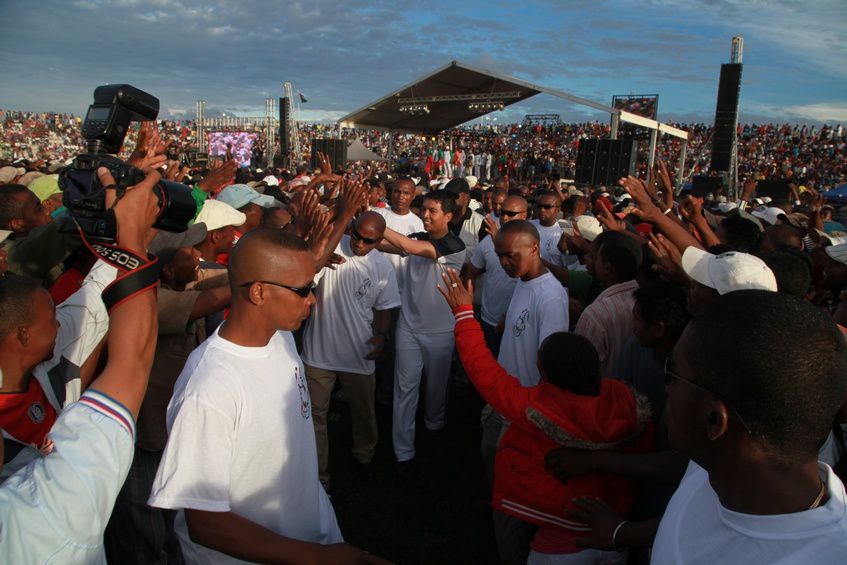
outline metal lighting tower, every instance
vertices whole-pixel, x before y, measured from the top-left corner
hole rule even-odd
[[[274,98],[266,98],[266,113],[265,117],[266,121],[266,147],[267,165],[271,167],[273,166],[276,124],[275,115],[275,102]]]
[[[289,146],[291,154],[291,161],[288,167],[296,167],[302,160],[302,154],[299,141],[299,135],[297,122],[297,118],[294,114],[293,94],[292,87],[290,82],[285,82],[284,85],[285,96],[288,101],[288,106],[286,129],[289,140]]]
[[[196,102],[196,107],[195,114],[196,112],[195,127],[197,139],[198,152],[203,153],[207,152],[206,145],[204,121],[205,119],[205,107],[206,101],[201,99]]]

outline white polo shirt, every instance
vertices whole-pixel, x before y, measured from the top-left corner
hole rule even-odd
[[[331,371],[340,371],[361,374],[372,374],[375,369],[375,362],[364,358],[374,347],[367,343],[373,336],[374,310],[385,310],[400,307],[400,297],[394,270],[382,253],[374,249],[364,256],[355,256],[350,245],[350,237],[345,234],[335,251],[347,260],[333,269],[323,268],[318,275],[319,285],[316,291],[316,303],[307,324],[304,336],[302,360],[308,365]]]

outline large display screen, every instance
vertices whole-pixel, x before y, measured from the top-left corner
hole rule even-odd
[[[658,95],[618,95],[613,97],[613,107],[617,109],[641,116],[653,120],[657,120]]]
[[[249,167],[251,160],[253,144],[259,139],[259,133],[243,132],[219,132],[209,132],[207,138],[210,157],[225,157],[229,152],[236,161],[240,167]]]

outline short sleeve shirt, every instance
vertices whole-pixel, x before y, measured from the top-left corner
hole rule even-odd
[[[437,289],[438,284],[444,285],[441,274],[451,268],[459,272],[464,263],[466,251],[465,245],[459,237],[449,232],[444,237],[432,240],[427,232],[408,235],[411,238],[432,243],[436,251],[436,260],[413,255],[409,257],[404,274],[404,283],[402,295],[401,320],[410,330],[425,333],[452,332],[454,325],[454,317],[448,305]]]

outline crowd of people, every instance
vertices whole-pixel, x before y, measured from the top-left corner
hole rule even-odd
[[[397,476],[414,475],[420,442],[446,442],[450,386],[469,381],[483,400],[479,454],[490,496],[494,536],[500,563],[708,563],[719,562],[844,563],[847,553],[847,283],[846,209],[823,198],[820,189],[844,178],[844,139],[842,129],[781,126],[739,127],[744,182],[739,200],[675,190],[666,161],[606,188],[567,181],[578,138],[603,133],[604,125],[453,130],[453,144],[438,146],[409,135],[397,139],[398,169],[378,171],[359,165],[334,169],[327,155],[316,154],[317,168],[240,167],[232,158],[199,165],[174,159],[170,148],[193,140],[190,122],[144,122],[126,141],[123,156],[146,177],[124,191],[106,167],[95,171],[115,238],[74,225],[75,203],[63,201],[68,158],[80,151],[76,117],[6,113],[2,122],[6,156],[0,167],[0,424],[3,433],[0,493],[0,561],[7,563],[382,563],[386,560],[346,543],[334,508],[328,427],[333,391],[341,390],[351,412],[352,454],[361,481],[373,480],[378,400],[391,406],[391,443]],[[156,231],[163,205],[154,188],[162,179],[181,184],[197,207],[184,232]],[[777,174],[795,181],[782,197],[756,193],[760,180]],[[356,134],[373,148],[385,149],[386,134]],[[709,127],[693,126],[694,138],[707,142]],[[673,159],[673,145],[662,145],[662,154]]]
[[[398,163],[415,165],[430,175],[460,176],[464,173],[489,180],[504,175],[530,181],[540,175],[558,174],[562,178],[574,178],[579,140],[609,136],[611,126],[597,122],[578,124],[547,124],[527,122],[521,124],[473,125],[447,130],[436,138],[359,129],[339,129],[334,125],[301,122],[298,127],[299,143],[308,161],[312,139],[338,136],[346,140],[361,139],[365,146],[384,157],[389,155],[389,140],[393,145],[393,156]],[[847,182],[847,133],[841,125],[739,124],[738,129],[738,176],[762,179],[788,179],[810,184],[815,188],[826,190]],[[84,145],[80,132],[81,119],[71,115],[0,110],[0,159],[63,162],[77,154]],[[670,124],[689,133],[685,172],[688,176],[708,173],[713,128],[705,124]],[[162,135],[184,150],[197,150],[196,125],[192,120],[165,120],[160,122]],[[657,148],[657,155],[669,163],[677,163],[681,149],[680,139],[661,135]],[[253,166],[267,165],[263,130],[254,157]],[[126,140],[130,147],[134,144],[138,129],[132,128]],[[640,158],[640,173],[645,174],[647,158]],[[646,154],[648,144],[640,143],[642,157]],[[279,155],[278,140],[274,154]]]

